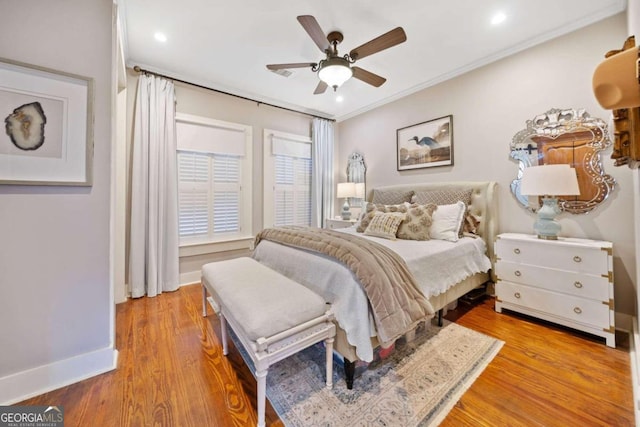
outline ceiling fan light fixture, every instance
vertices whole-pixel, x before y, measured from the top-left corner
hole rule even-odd
[[[348,61],[346,59],[338,57],[332,57],[320,62],[319,66],[318,75],[319,79],[325,82],[329,86],[333,87],[334,91],[353,76],[353,71],[349,65]]]

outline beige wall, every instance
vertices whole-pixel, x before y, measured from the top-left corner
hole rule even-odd
[[[113,301],[111,293],[109,264],[110,222],[110,171],[112,79],[112,0],[87,1],[79,0],[55,1],[24,0],[20,1],[3,1],[0,8],[0,57],[94,78],[94,136],[93,185],[89,187],[63,187],[0,185],[0,355],[0,404],[72,382],[83,376],[93,375],[113,366]]]
[[[310,136],[311,130],[311,117],[304,114],[297,113],[246,100],[190,85],[180,83],[176,83],[177,112],[205,117],[252,126],[253,140],[253,189],[253,213],[252,227],[254,234],[262,229],[263,208],[263,182],[262,178],[263,164],[263,130],[266,128],[299,135]],[[182,284],[199,280],[201,266],[208,262],[248,254],[248,251],[233,251],[213,254],[206,254],[194,256],[183,256],[180,260],[180,271]],[[137,74],[128,69],[128,120],[127,129],[132,130],[131,121],[137,83]],[[132,133],[129,132],[129,141]]]
[[[621,14],[573,33],[535,47],[345,121],[339,123],[338,178],[344,179],[348,155],[354,151],[363,153],[367,167],[367,189],[382,185],[432,181],[471,180],[495,180],[499,185],[500,232],[531,232],[535,216],[519,206],[509,189],[510,182],[516,177],[517,165],[509,156],[509,144],[514,134],[525,127],[525,121],[552,108],[586,108],[591,115],[608,121],[611,113],[599,107],[592,93],[591,80],[593,70],[608,50],[619,48],[626,37],[626,16]],[[605,203],[587,215],[560,215],[563,235],[608,240],[614,242],[614,262],[616,311],[629,314],[634,311],[635,291],[632,279],[636,269],[633,218],[632,178],[629,168],[614,168],[608,150],[603,156],[604,169],[617,180],[617,188]],[[454,166],[398,172],[396,168],[396,129],[449,114],[453,114]]]

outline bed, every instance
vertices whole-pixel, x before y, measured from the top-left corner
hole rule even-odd
[[[399,239],[394,241],[376,237],[364,236],[353,227],[336,231],[346,234],[357,235],[382,244],[401,255],[414,276],[422,292],[435,311],[439,311],[465,294],[492,279],[493,245],[497,231],[496,182],[449,182],[379,187],[369,192],[368,201],[380,195],[388,195],[412,193],[413,202],[418,194],[445,192],[470,191],[467,210],[478,221],[473,238],[466,235],[455,242],[435,240],[421,241]],[[261,239],[252,256],[258,261],[308,287],[332,303],[338,327],[334,349],[345,358],[345,370],[348,376],[356,361],[370,362],[373,358],[374,349],[379,346],[389,346],[388,342],[379,342],[367,297],[353,272],[339,261],[325,255]]]

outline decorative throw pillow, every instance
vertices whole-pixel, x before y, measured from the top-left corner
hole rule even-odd
[[[461,201],[456,202],[458,203],[447,205],[438,205],[432,216],[433,221],[430,230],[430,239],[446,240],[454,242],[457,242],[459,238],[459,234],[466,209],[465,204]]]
[[[399,212],[390,212],[386,213],[380,212],[376,212],[373,217],[373,218],[364,232],[365,235],[384,238],[392,240],[396,240],[396,234],[399,226],[405,218],[406,214]]]
[[[384,205],[378,205],[371,203],[367,203],[366,207],[362,213],[359,221],[356,226],[356,232],[363,233],[369,224],[376,212],[381,211],[379,212],[384,212]]]
[[[467,212],[463,220],[463,224],[462,231],[463,235],[467,236],[471,235],[471,237],[478,237],[478,226],[480,225],[480,221],[478,217],[468,212],[469,211],[467,208]]]
[[[444,189],[442,190],[429,190],[417,192],[413,198],[414,203],[424,204],[433,203],[437,205],[444,205],[453,204],[459,201],[464,203],[466,208],[470,205],[473,189]],[[461,227],[459,234],[461,238],[464,231]],[[465,216],[471,215],[466,209]],[[465,224],[467,221],[465,218]]]
[[[373,190],[373,196],[372,201],[374,204],[395,205],[401,204],[405,202],[411,202],[414,192],[411,190]]]
[[[362,233],[364,232],[373,218],[376,212],[380,212],[384,213],[389,212],[399,212],[406,213],[407,209],[404,204],[390,205],[376,204],[372,203],[368,203],[366,207],[365,211],[362,215],[360,220],[356,228],[356,231]]]
[[[400,239],[411,240],[430,240],[430,228],[432,224],[432,216],[437,207],[435,204],[422,205],[416,204],[404,203],[407,210],[406,218],[400,225],[397,232],[397,237]]]

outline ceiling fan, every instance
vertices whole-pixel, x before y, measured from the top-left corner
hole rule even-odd
[[[312,72],[317,72],[320,80],[313,94],[323,94],[329,85],[335,90],[352,76],[375,87],[381,86],[387,79],[356,66],[351,65],[358,60],[406,41],[406,34],[402,28],[398,27],[360,46],[353,49],[347,54],[340,56],[336,46],[343,41],[343,34],[337,31],[333,31],[326,35],[314,17],[310,15],[297,16],[297,19],[321,51],[326,54],[326,58],[317,63],[301,63],[269,64],[266,68],[273,71],[283,69],[311,67]]]

